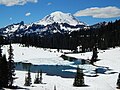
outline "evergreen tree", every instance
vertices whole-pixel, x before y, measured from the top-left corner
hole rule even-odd
[[[40,83],[42,83],[42,69],[40,72]]]
[[[2,53],[1,44],[0,47],[0,89],[2,89],[3,85],[3,81],[2,70],[3,66],[2,68],[2,60],[3,62],[2,57]]]
[[[35,79],[34,83],[37,84],[41,83],[40,82],[39,74],[39,70],[36,76],[35,74]]]
[[[84,77],[83,70],[78,67],[80,66],[77,67],[77,71],[73,85],[74,86],[81,87],[79,86],[84,86],[85,85],[84,82]]]
[[[0,87],[2,88],[3,87],[7,87],[8,85],[8,65],[7,60],[5,55],[2,56],[2,50],[0,45]]]
[[[120,89],[120,74],[119,72],[117,83],[118,88]]]
[[[54,86],[54,90],[56,90],[56,86]]]
[[[8,86],[12,87],[13,81],[14,81],[15,71],[15,67],[13,58],[14,54],[13,53],[13,49],[11,43],[10,44],[8,52],[9,55],[8,60]]]
[[[37,74],[35,77],[35,81],[34,82],[35,84],[39,84],[42,83],[42,71],[39,72],[39,70]]]
[[[0,47],[0,57],[2,57],[2,53],[1,44]]]
[[[29,68],[28,72],[25,77],[25,84],[23,85],[27,86],[30,86],[32,84],[31,81],[31,75],[30,70]]]
[[[93,53],[90,63],[92,64],[97,61],[98,56],[97,53],[98,55],[97,47],[95,45],[93,48]]]
[[[7,60],[5,55],[4,54],[0,62],[0,80],[1,84],[0,85],[4,86],[2,87],[7,87],[8,85],[8,65]]]

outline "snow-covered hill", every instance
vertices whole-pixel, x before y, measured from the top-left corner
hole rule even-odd
[[[116,84],[118,76],[118,74],[120,71],[120,66],[119,68],[120,60],[120,49],[119,47],[112,49],[114,48],[112,48],[108,50],[99,50],[98,58],[101,60],[95,63],[96,66],[88,65],[90,64],[78,65],[80,64],[80,60],[69,62],[71,61],[65,61],[60,57],[59,57],[62,53],[54,49],[54,50],[40,48],[30,47],[21,47],[20,45],[14,44],[13,43],[14,55],[14,61],[16,62],[20,62],[29,63],[29,62],[33,64],[33,66],[31,66],[32,76],[32,82],[34,82],[35,75],[34,71],[35,72],[38,70],[43,70],[43,84],[31,84],[33,85],[29,87],[25,87],[24,85],[24,81],[25,79],[23,78],[27,72],[25,71],[23,71],[22,67],[17,67],[16,76],[19,78],[15,80],[14,85],[17,85],[24,88],[32,90],[49,90],[53,89],[54,90],[54,86],[56,86],[56,89],[59,90],[117,90],[116,88]],[[85,84],[89,86],[86,87],[73,87],[74,78],[72,77],[71,76],[71,75],[75,75],[77,65],[84,69],[83,71],[85,75],[84,77],[85,79]],[[92,54],[92,52],[88,52],[86,53],[67,54],[65,55],[69,56],[74,57],[81,59],[83,58],[84,59],[90,58]],[[3,51],[6,55],[7,53],[8,46],[3,46]],[[94,76],[95,74],[94,70],[97,69],[98,69],[98,76],[96,77]],[[66,52],[64,49],[63,52]],[[64,77],[67,76],[68,78]]]

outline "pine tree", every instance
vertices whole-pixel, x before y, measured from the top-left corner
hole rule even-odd
[[[40,72],[40,83],[42,83],[42,69]]]
[[[8,85],[8,65],[7,60],[5,55],[2,56],[2,50],[0,45],[0,88],[5,87],[9,86]]]
[[[57,86],[54,86],[54,90],[57,90],[56,87]]]
[[[93,48],[93,53],[90,63],[92,64],[97,61],[98,56],[97,53],[98,55],[97,47],[95,45]]]
[[[0,57],[2,57],[2,53],[1,44],[0,47]]]
[[[9,54],[8,61],[8,86],[11,87],[12,87],[12,85],[14,80],[15,72],[15,67],[13,57],[14,56],[12,47],[11,42],[9,47],[8,54]]]
[[[8,63],[5,55],[3,55],[2,60],[0,63],[1,71],[1,76],[3,77],[0,77],[1,80],[0,81],[2,82],[2,86],[5,87],[9,86],[8,85]]]
[[[42,82],[42,71],[39,72],[39,70],[37,74],[35,77],[34,83],[37,84],[43,83]]]
[[[29,68],[28,72],[25,77],[25,84],[23,85],[27,86],[30,86],[32,84],[31,81],[31,75],[30,70]]]
[[[119,72],[117,83],[118,88],[120,89],[120,74]]]
[[[39,70],[36,76],[35,74],[35,78],[34,82],[35,84],[39,84],[40,83],[39,72]]]
[[[1,44],[0,47],[0,89],[3,87],[2,82],[2,65],[1,67],[2,63],[2,53]]]
[[[83,70],[78,67],[80,66],[77,67],[77,71],[73,85],[74,86],[81,87],[79,86],[84,86],[85,85],[84,82],[84,77]]]

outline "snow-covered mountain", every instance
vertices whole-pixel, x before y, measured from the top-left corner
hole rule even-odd
[[[77,25],[85,25],[85,23],[81,22],[75,18],[72,14],[68,13],[64,13],[59,11],[58,11],[51,13],[51,14],[46,16],[41,20],[36,23],[36,24],[40,24],[45,25],[51,24],[55,22],[58,23],[66,23],[70,25],[76,26]]]
[[[42,19],[37,22],[27,25],[26,24],[25,25],[23,21],[19,23],[6,26],[6,27],[0,29],[0,33],[6,34],[13,33],[15,34],[13,35],[18,34],[35,33],[39,34],[38,33],[42,35],[47,35],[57,33],[63,33],[61,34],[67,33],[71,33],[72,31],[76,31],[86,27],[86,24],[85,23],[78,20],[71,14],[69,13],[65,13],[58,11],[56,12],[54,12],[49,15],[46,16]]]
[[[0,29],[0,33],[3,34],[11,34],[17,32],[21,32],[19,31],[27,29],[28,26],[23,23],[25,22],[21,21],[20,23],[12,24],[4,27]]]
[[[97,23],[91,26],[93,28],[102,28],[100,27],[105,26],[109,24],[106,22],[99,22],[101,23]]]

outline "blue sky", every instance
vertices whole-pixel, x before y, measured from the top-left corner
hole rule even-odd
[[[61,11],[66,13],[70,13],[72,14],[81,21],[82,21],[90,25],[94,24],[98,22],[107,21],[115,21],[116,19],[120,19],[120,0],[0,0],[0,27],[2,27],[10,24],[15,23],[22,21],[23,21],[28,24],[34,22],[35,22],[41,19],[45,16],[53,12],[57,11]]]

